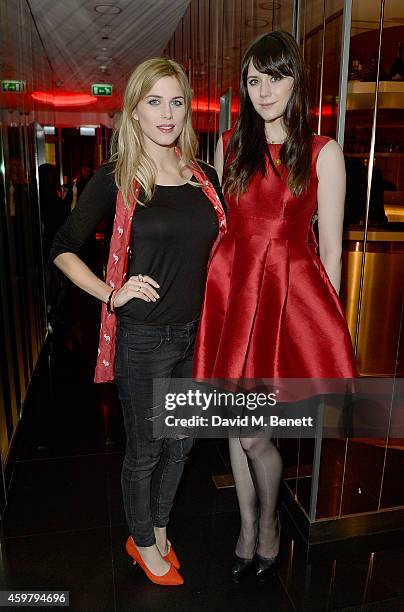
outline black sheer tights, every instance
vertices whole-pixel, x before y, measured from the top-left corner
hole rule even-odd
[[[253,557],[255,551],[264,558],[271,558],[277,554],[279,546],[279,537],[277,521],[275,513],[282,470],[282,461],[278,450],[270,439],[262,438],[236,438],[229,440],[230,456],[240,510],[241,520],[240,534],[235,551],[238,556],[245,559],[249,559]]]

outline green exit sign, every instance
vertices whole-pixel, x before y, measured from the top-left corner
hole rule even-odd
[[[112,96],[113,90],[113,85],[111,84],[92,84],[91,87],[91,91],[93,96]]]
[[[13,80],[2,80],[1,82],[1,86],[2,92],[17,93],[23,93],[25,90],[25,81]]]

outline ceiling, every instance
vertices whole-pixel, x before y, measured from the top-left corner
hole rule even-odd
[[[114,113],[121,107],[123,91],[128,77],[138,63],[149,57],[161,56],[165,50],[167,55],[185,63],[192,57],[192,85],[204,87],[204,76],[217,69],[219,63],[222,77],[221,84],[226,89],[230,83],[237,84],[241,56],[248,44],[259,34],[275,28],[290,30],[294,0],[64,0],[27,0],[54,73],[55,81],[53,88],[54,93],[75,92],[90,93],[90,83],[111,83],[114,87],[114,96],[110,98],[98,98],[96,106],[82,106],[79,110]],[[183,34],[184,52],[178,55],[178,48],[169,49],[168,43],[180,29]]]
[[[137,65],[146,58],[161,55],[177,25],[189,5],[190,0],[72,0],[65,1],[45,0],[28,0],[35,21],[54,72],[56,92],[73,91],[89,94],[91,83],[110,83],[114,85],[115,94],[112,99],[102,98],[103,110],[111,110],[120,106],[123,86],[129,75]]]
[[[191,82],[197,98],[209,100],[217,104],[219,96],[230,88],[237,91],[241,56],[248,45],[257,35],[275,28],[291,31],[294,0],[10,0],[0,3],[0,13],[8,22],[24,28],[18,7],[23,4],[29,6],[54,73],[54,82],[48,85],[54,93],[75,92],[90,93],[90,84],[104,82],[114,84],[114,95],[110,98],[98,98],[96,105],[81,107],[81,111],[113,113],[121,108],[123,90],[128,77],[136,65],[148,57],[159,56],[164,53],[190,67]],[[322,26],[324,5],[327,18],[342,11],[344,0],[300,0],[301,12],[301,33],[307,35]],[[378,27],[380,0],[353,0],[353,18],[352,35]],[[3,58],[2,73],[7,79],[17,74],[26,79],[23,66],[13,66],[13,58],[22,56],[19,39],[11,30],[0,44]],[[385,27],[404,23],[404,0],[385,0]],[[22,54],[31,53],[36,63],[35,72],[44,74],[50,70],[40,49],[28,48]],[[328,32],[327,46],[335,45]],[[39,88],[33,81],[32,89]]]

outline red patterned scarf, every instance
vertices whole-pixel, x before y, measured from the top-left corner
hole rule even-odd
[[[129,254],[132,222],[136,201],[134,201],[130,208],[126,206],[121,192],[119,190],[116,201],[116,210],[107,266],[106,283],[113,289],[120,289],[126,281],[126,275]],[[108,314],[105,302],[102,306],[98,353],[94,382],[99,383],[112,382],[114,378],[115,345],[117,320],[114,313]],[[219,225],[219,234],[212,248],[210,256],[211,257],[218,243],[226,231],[226,219],[220,199],[214,187],[198,164],[191,162],[190,166],[197,181],[202,186],[202,190],[212,204],[216,212]],[[135,184],[135,193],[136,199],[140,192],[140,183]]]

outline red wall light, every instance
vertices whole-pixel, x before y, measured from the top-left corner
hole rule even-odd
[[[335,112],[336,114],[336,107],[334,111],[333,106],[324,104],[322,107],[321,112],[322,116],[331,117],[332,117]],[[320,110],[318,106],[317,106],[312,109],[312,111],[316,117],[317,116],[318,116],[320,112]]]
[[[220,112],[220,103],[217,101],[209,101],[205,98],[194,98],[192,101],[192,111],[207,112],[216,113]],[[238,100],[232,100],[232,113],[237,113],[239,108]]]
[[[80,106],[97,103],[97,97],[87,94],[70,92],[56,93],[36,91],[31,94],[32,99],[38,102],[51,105],[55,107],[70,106]]]

